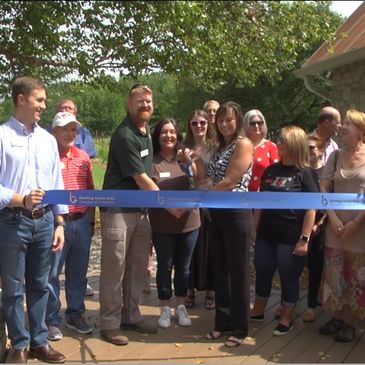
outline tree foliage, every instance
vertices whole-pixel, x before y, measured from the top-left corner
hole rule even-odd
[[[284,72],[299,66],[297,56],[323,40],[330,40],[338,24],[333,13],[329,9],[330,1],[311,2],[257,1],[44,1],[1,1],[0,8],[0,92],[5,93],[12,79],[22,74],[39,76],[46,81],[56,81],[68,74],[78,75],[88,80],[111,71],[135,77],[151,72],[161,71],[181,77],[191,77],[205,90],[217,90],[234,75],[236,85],[253,85],[259,78],[276,79]]]

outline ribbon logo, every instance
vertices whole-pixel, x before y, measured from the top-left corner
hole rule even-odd
[[[71,191],[69,194],[69,202],[73,204],[75,204],[79,201],[78,200],[77,196],[73,195]]]

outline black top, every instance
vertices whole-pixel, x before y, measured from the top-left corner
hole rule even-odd
[[[140,190],[132,176],[144,173],[151,177],[153,156],[152,143],[148,127],[146,133],[141,132],[135,125],[128,115],[117,128],[114,132],[111,138],[109,150],[108,161],[103,184],[103,189]],[[123,211],[129,212],[141,210],[138,208],[123,208]]]
[[[286,166],[279,162],[266,167],[262,176],[260,191],[270,191],[279,193],[290,192],[319,192],[318,180],[315,171],[309,167],[300,169],[292,165]],[[263,209],[261,212],[261,217],[258,228],[257,237],[268,241],[277,242],[294,245],[299,239],[301,233],[305,210],[285,209]]]

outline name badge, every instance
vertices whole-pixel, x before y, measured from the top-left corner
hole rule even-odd
[[[23,138],[14,138],[11,142],[11,146],[14,147],[22,147],[24,146],[24,142],[25,142]]]
[[[169,172],[160,172],[159,175],[160,178],[164,178],[171,177],[171,173]]]
[[[149,153],[148,149],[146,149],[140,152],[140,156],[143,157],[147,156]]]

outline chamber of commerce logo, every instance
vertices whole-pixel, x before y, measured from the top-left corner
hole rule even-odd
[[[328,204],[328,200],[324,197],[326,196],[322,195],[322,204],[325,208]]]
[[[160,196],[160,192],[157,192],[157,201],[160,206],[164,205],[166,201],[165,202],[165,198],[161,195]]]
[[[78,198],[71,193],[73,192],[70,192],[69,195],[69,199],[70,203],[75,204],[78,202]]]

